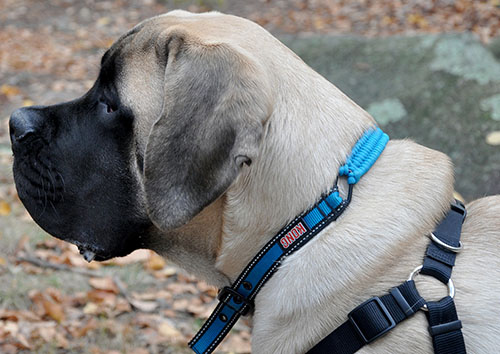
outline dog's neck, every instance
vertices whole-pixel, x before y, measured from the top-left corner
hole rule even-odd
[[[222,240],[217,261],[217,269],[233,281],[249,261],[270,238],[295,216],[309,207],[327,190],[334,184],[339,168],[360,136],[376,123],[371,117],[336,88],[316,73],[306,70],[295,74],[305,78],[293,78],[294,85],[283,84],[279,91],[287,92],[287,96],[279,97],[273,114],[268,121],[259,157],[239,178],[226,194]],[[432,227],[449,205],[451,199],[453,179],[450,165],[446,157],[431,150],[424,149],[411,142],[389,143],[390,153],[385,153],[372,171],[365,175],[355,189],[353,202],[346,213],[350,216],[358,215],[360,219],[371,217],[366,208],[371,207],[384,211],[386,217],[379,220],[380,225],[389,222],[396,209],[409,204],[414,211],[430,216],[417,227],[423,230]],[[403,193],[394,193],[402,188],[412,188],[416,191],[425,186],[434,192],[416,196],[410,189]],[[300,97],[305,91],[304,100],[291,102],[286,97]],[[419,223],[408,216],[407,220],[398,220],[399,223]],[[411,206],[412,195],[417,203]],[[301,87],[296,86],[297,82],[302,83]],[[298,90],[293,95],[290,90]]]

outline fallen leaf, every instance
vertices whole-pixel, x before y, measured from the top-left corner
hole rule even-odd
[[[96,318],[95,317],[91,317],[84,325],[79,321],[77,322],[73,325],[69,327],[69,330],[71,334],[74,338],[80,338],[87,335],[87,333],[98,328],[98,322]]]
[[[177,269],[174,267],[166,267],[161,270],[154,273],[154,276],[157,278],[168,278],[177,274]]]
[[[83,309],[83,313],[89,315],[94,315],[99,313],[99,309],[98,305],[92,302],[88,302]]]
[[[69,346],[69,342],[65,336],[61,332],[57,332],[55,336],[56,342],[58,347],[64,349],[68,348]]]
[[[167,290],[171,292],[173,295],[178,294],[180,295],[188,293],[195,295],[199,293],[199,292],[194,284],[188,283],[190,284],[180,283],[172,283],[167,286]]]
[[[172,308],[177,311],[187,311],[187,309],[191,304],[190,300],[186,299],[187,298],[184,298],[174,301]]]
[[[169,339],[169,342],[179,343],[184,341],[184,337],[180,331],[179,331],[172,325],[168,322],[164,321],[159,324],[158,329],[158,333],[163,336]]]
[[[117,300],[117,296],[115,294],[108,291],[95,289],[97,290],[92,290],[88,292],[87,291],[87,296],[90,301],[95,303],[98,304],[114,308],[116,304]]]
[[[129,312],[133,310],[132,309],[131,306],[129,302],[123,298],[119,297],[121,298],[117,298],[116,304],[115,306],[115,310],[119,313]]]
[[[4,84],[5,85],[0,86],[0,93],[10,98],[11,97],[19,95],[21,92],[21,91],[18,87]]]
[[[6,216],[10,214],[11,212],[11,208],[10,204],[5,201],[1,200],[3,201],[0,201],[0,216]]]
[[[486,143],[493,146],[497,146],[500,145],[500,131],[493,131],[486,136]]]
[[[58,303],[53,302],[53,301],[46,298],[42,301],[42,303],[43,307],[47,315],[51,318],[58,322],[62,322],[65,318],[65,314],[62,306]]]
[[[160,270],[164,268],[166,264],[165,260],[162,257],[155,253],[152,253],[149,258],[145,264],[145,268],[152,271],[156,271]]]
[[[30,350],[33,348],[31,346],[24,335],[19,333],[19,334],[16,335],[15,338],[17,341],[16,345],[21,349],[25,349]]]
[[[128,255],[124,257],[113,258],[113,259],[103,262],[102,263],[102,264],[107,265],[118,265],[118,266],[131,264],[139,262],[143,262],[148,260],[150,256],[153,252],[145,249],[141,249],[135,251]]]
[[[19,327],[18,323],[10,321],[6,321],[2,326],[4,331],[13,336],[16,336],[19,331]]]
[[[31,106],[35,105],[35,102],[30,99],[25,99],[24,101],[23,99],[22,106],[24,107]]]
[[[107,291],[116,294],[120,293],[118,288],[111,277],[105,277],[103,278],[90,278],[89,280],[89,284],[94,288],[100,290]]]
[[[151,301],[145,301],[133,299],[129,299],[130,304],[135,308],[140,311],[145,312],[151,312],[155,311],[158,307],[158,303]]]

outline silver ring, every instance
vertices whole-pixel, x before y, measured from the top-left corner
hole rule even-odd
[[[453,299],[455,295],[455,287],[453,282],[450,277],[447,284],[448,290],[448,296],[449,296]],[[412,281],[418,275],[419,275],[424,265],[420,265],[413,270],[408,279],[408,281]],[[427,311],[428,311],[427,305],[425,303],[421,308],[422,310]]]
[[[452,252],[457,253],[461,252],[463,250],[463,246],[461,242],[459,240],[459,246],[457,247],[452,246],[445,243],[438,238],[431,232],[429,235],[429,238],[438,245],[443,248]]]

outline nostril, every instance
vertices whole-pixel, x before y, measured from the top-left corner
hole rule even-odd
[[[11,116],[9,121],[9,125],[10,135],[12,143],[25,141],[28,138],[34,136],[37,132],[37,128],[38,114],[28,108],[20,108],[13,112]]]
[[[35,131],[33,130],[28,130],[19,135],[14,134],[15,139],[19,142],[21,142],[34,135],[35,133]]]

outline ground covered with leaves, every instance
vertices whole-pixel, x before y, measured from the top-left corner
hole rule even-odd
[[[235,0],[192,1],[174,0],[104,0],[100,1],[82,0],[0,0],[0,353],[162,353],[187,353],[186,344],[215,305],[216,289],[187,275],[152,252],[140,250],[127,257],[103,263],[85,263],[74,246],[50,238],[35,225],[18,200],[13,183],[11,170],[12,160],[8,132],[8,116],[17,107],[36,104],[50,104],[78,97],[92,85],[97,74],[100,57],[117,37],[142,19],[177,8],[199,11],[215,9],[250,18],[276,34],[350,34],[374,37],[402,34],[455,32],[470,31],[485,44],[494,41],[500,30],[500,0],[467,1],[463,0],[376,0],[263,0],[257,1]],[[250,332],[247,323],[241,321],[220,348],[220,352],[246,353],[250,351]],[[367,71],[368,64],[364,63],[361,71]]]

